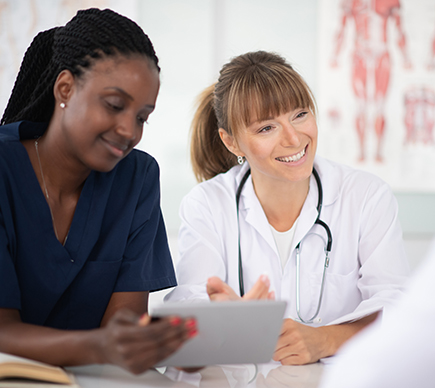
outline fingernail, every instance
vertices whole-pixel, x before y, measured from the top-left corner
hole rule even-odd
[[[147,313],[145,313],[141,315],[139,319],[139,325],[143,325],[148,323],[149,317]]]
[[[178,326],[181,322],[181,318],[179,317],[172,317],[170,320],[170,324],[173,326]]]
[[[260,276],[261,281],[267,286],[270,286],[270,281],[268,276],[264,274]]]
[[[194,319],[188,319],[185,324],[185,327],[189,329],[196,329],[196,320]]]
[[[195,337],[198,333],[199,332],[195,329],[191,330],[190,330],[188,334],[189,338],[191,338]]]

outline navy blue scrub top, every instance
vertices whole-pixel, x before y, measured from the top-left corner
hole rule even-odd
[[[153,291],[177,285],[160,206],[159,168],[156,162],[150,155],[135,149],[111,171],[106,173],[92,171],[85,183],[78,202],[65,246],[58,241],[55,235],[49,207],[24,147],[18,139],[39,137],[45,130],[46,124],[19,122],[0,127],[0,308],[19,309],[23,322],[63,329],[87,329],[99,327],[112,292]]]

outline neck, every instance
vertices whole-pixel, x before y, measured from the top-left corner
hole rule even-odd
[[[54,200],[60,200],[63,198],[79,195],[85,181],[90,172],[90,170],[68,158],[67,153],[64,149],[53,141],[45,134],[37,140],[37,147],[35,147],[35,140],[25,140],[23,143],[27,150],[34,169],[40,183],[44,183],[50,193],[50,197]],[[43,178],[45,182],[41,182]]]
[[[291,228],[298,217],[308,194],[310,178],[297,182],[290,182],[274,180],[275,181],[265,183],[253,176],[254,189],[269,222],[277,231],[282,232],[289,230]]]
[[[26,140],[22,142],[27,151],[34,170],[42,191],[46,199],[50,210],[54,232],[58,240],[63,244],[65,244],[80,195],[85,181],[91,171],[78,163],[73,163],[73,159],[68,159],[66,149],[49,142],[49,137],[44,136],[37,140]]]

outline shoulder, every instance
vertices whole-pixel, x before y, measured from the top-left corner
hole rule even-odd
[[[117,176],[121,177],[125,180],[138,179],[159,179],[159,167],[157,162],[152,156],[145,152],[137,149],[133,149],[125,158],[120,161],[113,171]]]
[[[365,186],[369,185],[382,186],[388,186],[386,182],[375,174],[365,171],[343,164],[319,157],[316,157],[315,166],[319,173],[320,177],[326,180],[332,180],[335,185],[346,186]]]
[[[208,180],[198,184],[184,197],[183,202],[190,201],[197,201],[209,203],[215,206],[219,204],[227,203],[229,201],[234,202],[237,189],[241,179],[248,166],[235,166],[228,171],[228,172],[219,174],[216,176]]]
[[[39,123],[27,121],[20,121],[0,126],[0,142],[5,142],[18,141],[21,139],[35,139],[41,136],[45,131],[47,127],[48,123]]]
[[[389,196],[393,196],[390,186],[383,180],[374,174],[320,157],[316,155],[315,163],[315,167],[319,174],[323,186],[325,198],[330,202],[334,202],[339,197],[344,195],[362,199],[364,197],[383,194],[387,194]]]
[[[14,123],[0,126],[0,150],[1,148],[0,155],[0,160],[2,156],[6,158],[8,157],[6,154],[11,146],[11,144],[19,142],[20,138],[19,133],[19,123]]]

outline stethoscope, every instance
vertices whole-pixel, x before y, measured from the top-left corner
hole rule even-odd
[[[300,308],[300,246],[301,242],[298,243],[296,247],[296,309],[299,320],[303,323],[308,324],[313,323],[319,313],[322,301],[324,289],[324,285],[326,270],[329,266],[330,258],[330,254],[332,246],[332,234],[327,224],[320,219],[320,216],[323,203],[323,191],[321,182],[318,173],[314,167],[312,172],[316,181],[318,189],[318,199],[317,210],[318,214],[314,224],[318,224],[324,228],[326,232],[328,240],[325,250],[325,259],[321,285],[320,294],[316,311],[314,315],[309,319],[305,320],[301,317]],[[244,296],[244,287],[242,261],[241,255],[240,234],[239,209],[239,204],[241,192],[252,170],[248,169],[241,181],[237,190],[236,195],[237,218],[238,226],[238,267],[239,287],[240,295]]]

